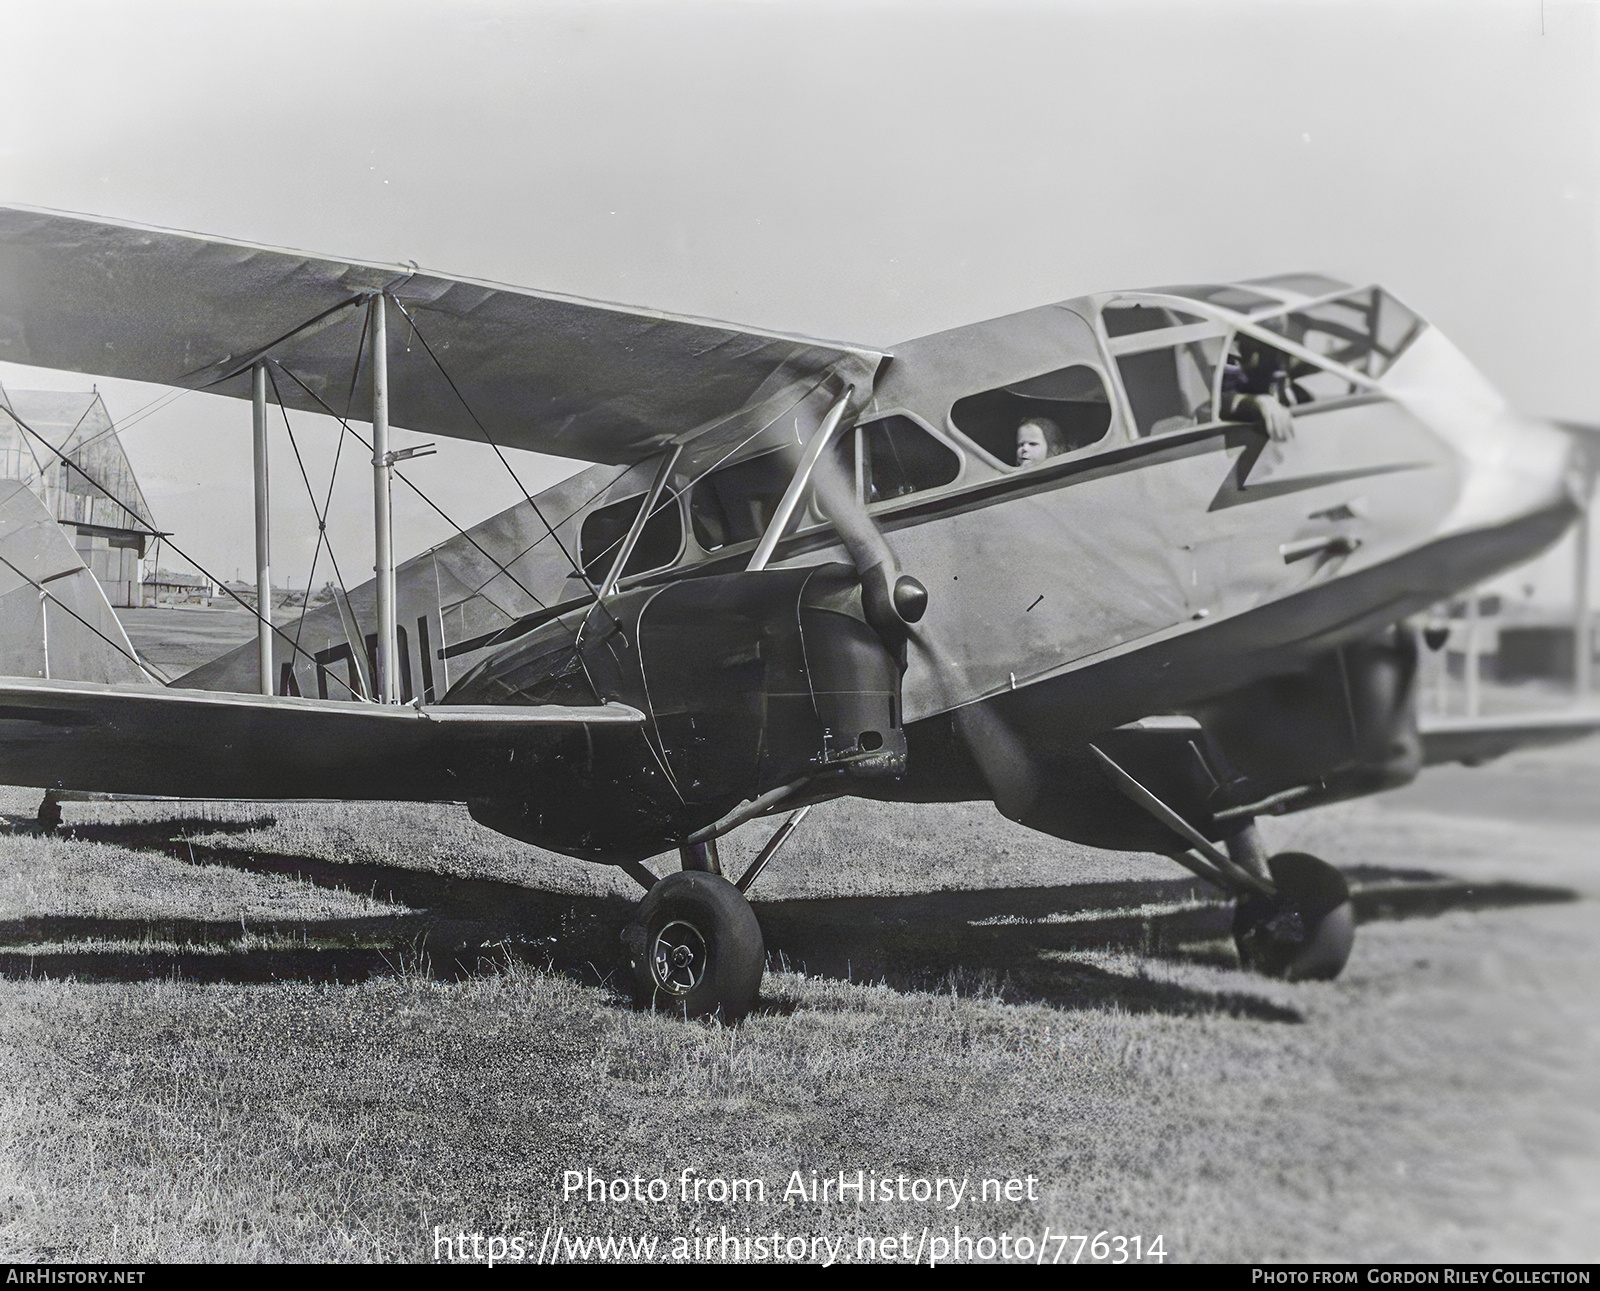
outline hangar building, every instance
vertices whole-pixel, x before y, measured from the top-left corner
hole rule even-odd
[[[147,545],[156,526],[99,392],[9,391],[0,385],[0,479],[21,481],[29,486],[71,538],[81,558],[102,585],[113,607],[139,606]],[[21,422],[80,465],[104,488],[138,510],[134,515],[23,429]]]

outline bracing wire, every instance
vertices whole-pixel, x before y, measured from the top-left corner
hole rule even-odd
[[[0,556],[0,561],[27,584],[35,588],[44,597],[64,611],[115,650],[118,654],[132,662],[139,670],[153,680],[157,679],[151,669],[143,661],[86,619],[54,594],[41,582],[35,580],[3,556]],[[89,572],[86,567],[75,572]]]
[[[322,549],[326,545],[334,572],[347,606],[351,600],[327,530],[327,518],[343,445],[343,435],[338,440],[324,505],[319,510],[316,494],[311,482],[271,366],[267,372],[302,479],[308,492],[308,497],[318,524],[318,538],[307,577],[306,595],[296,627],[295,640],[297,648],[302,638],[317,567]]]
[[[447,523],[493,566],[541,609],[546,608],[546,602],[530,589],[508,568],[487,551],[476,539],[441,508],[422,490],[398,469],[393,474]],[[275,365],[321,406],[324,412],[338,422],[344,431],[370,452],[372,444],[335,411],[287,365],[274,361]]]
[[[145,537],[162,537],[178,556],[188,562],[210,580],[258,621],[264,623],[299,655],[303,655],[315,665],[316,659],[301,648],[281,629],[270,622],[270,605],[265,613],[260,607],[253,607],[172,540],[171,536],[157,533],[151,525],[145,530]],[[133,508],[97,480],[76,461],[50,443],[42,434],[13,412],[11,415],[14,421],[64,463],[80,473],[85,480],[142,523],[146,523]],[[357,699],[365,698],[342,678],[329,673]]]
[[[158,412],[164,411],[172,406],[187,394],[193,393],[193,389],[186,388],[175,390],[167,390],[160,396],[137,409],[130,415],[85,440],[77,446],[79,450],[86,448],[109,436],[120,436],[136,425]]]
[[[593,595],[597,595],[597,589],[580,564],[573,556],[530,495],[498,444],[473,409],[417,325],[411,314],[397,298],[389,297],[405,319],[435,366],[510,476],[573,570]]]

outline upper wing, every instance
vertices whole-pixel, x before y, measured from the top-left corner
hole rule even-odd
[[[0,360],[214,391],[247,399],[250,363],[265,355],[277,359],[317,395],[280,376],[277,390],[288,407],[320,412],[319,398],[339,414],[370,421],[370,382],[355,377],[368,296],[388,291],[415,318],[415,329],[391,309],[389,345],[391,417],[395,425],[430,434],[481,440],[486,432],[499,444],[596,462],[640,461],[668,442],[728,417],[757,397],[831,373],[865,391],[881,359],[880,351],[526,289],[35,209],[0,207]]]
[[[1600,711],[1591,710],[1537,715],[1503,715],[1487,717],[1419,717],[1424,766],[1455,762],[1476,765],[1522,748],[1560,744],[1600,732]]]
[[[0,678],[0,784],[195,798],[423,800],[456,800],[492,795],[521,755],[548,753],[575,736],[577,757],[600,730],[636,726],[645,720],[640,711],[615,703],[592,707],[447,706],[418,708],[124,685]]]

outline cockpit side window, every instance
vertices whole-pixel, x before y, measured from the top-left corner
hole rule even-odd
[[[1104,380],[1096,369],[1080,363],[994,389],[965,396],[954,403],[950,413],[953,425],[1002,463],[1017,464],[1017,428],[1032,417],[1048,418],[1061,432],[1060,452],[1071,452],[1103,440],[1111,424],[1111,407]]]
[[[710,472],[695,484],[690,495],[689,510],[696,541],[706,552],[757,539],[764,533],[793,475],[794,461],[792,453],[779,449]]]
[[[870,504],[949,484],[959,476],[962,463],[959,454],[909,417],[896,414],[860,424],[855,433],[859,438],[862,498]],[[844,436],[841,447],[847,452],[854,447],[852,436]]]
[[[1260,325],[1283,335],[1312,352],[1368,376],[1380,377],[1425,327],[1422,318],[1382,290],[1374,287],[1262,320]],[[1292,381],[1318,374],[1323,378],[1316,390],[1301,382],[1311,398],[1328,398],[1355,392],[1353,386],[1299,359],[1294,366],[1303,371],[1290,373]]]
[[[1116,361],[1139,436],[1150,436],[1214,421],[1213,386],[1224,343],[1220,334],[1120,355]]]
[[[580,560],[586,577],[594,584],[602,582],[616,559],[625,538],[645,500],[645,495],[640,495],[598,508],[585,517],[579,535]],[[629,576],[665,566],[676,559],[683,546],[682,518],[676,500],[669,497],[661,503],[647,520],[628,560],[622,576]]]

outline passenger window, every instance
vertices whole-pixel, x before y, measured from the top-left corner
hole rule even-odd
[[[776,450],[711,472],[695,484],[690,496],[690,517],[697,543],[707,552],[758,539],[766,529],[793,475],[793,461],[784,450]]]
[[[1122,355],[1116,361],[1140,437],[1181,429],[1213,420],[1212,388],[1225,341],[1219,336]]]
[[[857,433],[861,438],[863,496],[869,504],[945,485],[955,480],[961,472],[960,455],[907,416],[893,415],[857,426]],[[851,437],[846,436],[844,442],[849,445]]]
[[[1017,427],[1032,417],[1046,417],[1058,427],[1062,436],[1061,452],[1069,452],[1092,444],[1105,437],[1111,422],[1110,402],[1103,379],[1094,368],[1076,364],[1002,387],[970,395],[956,401],[950,413],[954,426],[1007,466],[1016,464]]]
[[[588,581],[598,584],[605,579],[645,499],[643,494],[599,508],[585,518],[580,531],[580,560]],[[675,499],[668,497],[659,502],[656,511],[646,522],[623,572],[624,577],[658,568],[671,563],[679,555],[683,540],[681,515]]]

